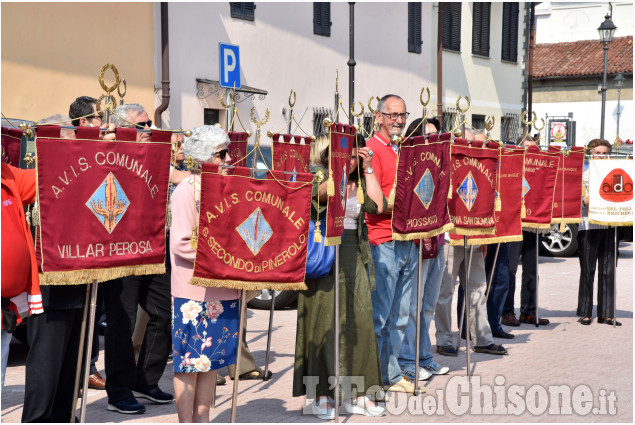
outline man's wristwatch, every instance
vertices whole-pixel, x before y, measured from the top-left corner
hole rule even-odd
[[[372,167],[370,167],[364,170],[365,175],[366,174],[372,174],[374,172]]]

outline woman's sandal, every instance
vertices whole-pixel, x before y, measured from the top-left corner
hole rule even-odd
[[[588,317],[583,317],[580,322],[583,325],[590,325],[591,323],[591,319]]]
[[[239,375],[239,380],[256,380],[261,379],[261,380],[265,379],[265,374],[263,369],[259,368],[256,369],[246,373]],[[269,371],[268,371],[266,380],[267,379],[271,378],[273,372]]]
[[[611,327],[614,323],[614,321],[610,318],[599,318],[598,316],[598,323],[603,324],[611,325]],[[615,321],[615,325],[618,326],[622,326],[621,322]]]

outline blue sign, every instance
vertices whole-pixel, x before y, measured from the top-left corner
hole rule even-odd
[[[219,59],[220,67],[219,78],[221,87],[230,88],[235,88],[237,89],[241,87],[239,53],[239,46],[223,43],[219,43]]]

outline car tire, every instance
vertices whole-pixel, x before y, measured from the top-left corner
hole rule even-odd
[[[555,257],[566,257],[573,256],[578,251],[578,241],[577,239],[578,229],[576,224],[565,224],[565,232],[560,234],[559,230],[560,224],[553,224],[549,232],[541,237],[540,251],[544,255]]]
[[[279,310],[287,307],[294,303],[297,299],[297,291],[282,291],[274,290],[275,304],[275,310]],[[247,306],[251,308],[263,310],[270,310],[271,306],[271,298],[269,290],[262,290],[259,295],[248,302]]]

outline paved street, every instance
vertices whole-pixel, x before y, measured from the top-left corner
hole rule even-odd
[[[518,328],[504,327],[517,337],[512,340],[495,340],[506,345],[510,355],[500,356],[472,353],[472,393],[481,392],[471,404],[465,384],[466,357],[464,348],[457,358],[435,355],[435,361],[452,369],[448,375],[434,377],[425,383],[428,392],[417,397],[394,393],[387,405],[389,414],[381,419],[356,416],[340,416],[342,422],[633,422],[633,243],[621,243],[617,277],[617,318],[624,326],[615,328],[593,322],[591,326],[581,326],[575,313],[578,289],[579,265],[577,257],[563,259],[540,257],[540,289],[539,298],[540,316],[552,320],[549,326],[522,325]],[[305,399],[291,396],[295,339],[296,309],[288,309],[275,314],[270,368],[274,374],[270,381],[240,381],[238,398],[237,421],[242,422],[322,422],[312,416],[301,414]],[[106,411],[105,391],[88,390],[87,422],[178,422],[174,404],[158,406],[143,400],[148,409],[144,415],[130,416]],[[2,400],[2,422],[20,422],[24,392],[25,346],[13,342]],[[264,363],[267,338],[268,311],[250,310],[248,325],[248,343],[259,365]],[[217,403],[212,415],[212,422],[228,422],[230,417],[232,381],[228,379],[228,385],[218,387]],[[162,389],[172,392],[172,365],[170,361],[160,384]],[[98,368],[104,373],[103,336]],[[516,296],[517,314],[520,298],[520,273],[519,269]],[[434,345],[434,322],[431,332]]]

